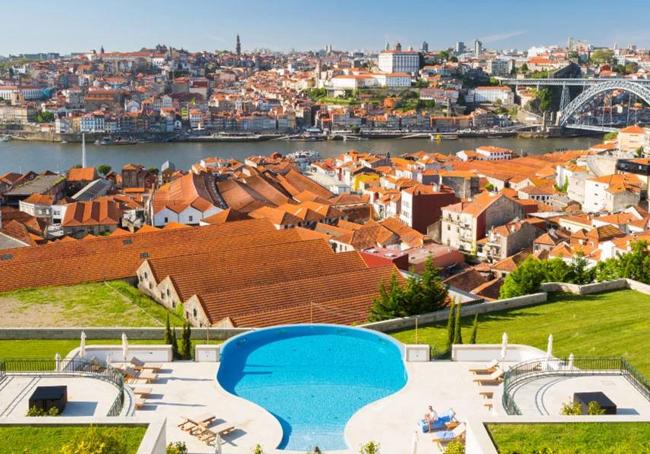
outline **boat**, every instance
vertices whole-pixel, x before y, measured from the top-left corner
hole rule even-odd
[[[7,142],[11,140],[11,136],[7,135],[0,135],[0,142]]]

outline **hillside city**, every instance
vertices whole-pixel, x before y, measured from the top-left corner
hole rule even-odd
[[[0,452],[82,454],[285,453],[446,454],[646,452],[650,443],[650,326],[644,305],[650,303],[650,50],[635,45],[604,47],[579,39],[521,50],[491,48],[477,39],[442,49],[388,42],[381,50],[341,51],[329,44],[312,51],[247,50],[244,32],[233,37],[230,50],[192,51],[166,44],[125,52],[100,48],[66,54],[51,52],[0,56],[0,147],[61,146],[79,162],[70,168],[47,168],[47,160],[19,169],[8,159],[0,175]],[[153,167],[133,159],[128,150],[148,142],[154,149],[169,142],[205,144],[203,156],[187,167],[165,158]],[[549,146],[544,152],[509,148],[494,140],[509,137]],[[259,145],[259,152],[235,159],[227,150],[233,142]],[[589,138],[587,147],[574,149],[552,145],[551,138]],[[334,154],[316,151],[315,143],[345,141],[345,151]],[[376,139],[402,144],[387,153],[375,150]],[[303,149],[287,153],[268,151],[290,141]],[[434,148],[444,142],[459,149],[449,153]],[[462,150],[463,138],[471,138],[477,146]],[[119,150],[122,163],[108,157]]]

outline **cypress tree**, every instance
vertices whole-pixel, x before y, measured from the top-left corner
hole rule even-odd
[[[191,359],[191,328],[189,322],[185,322],[183,328],[182,338],[181,343],[181,354],[184,359]]]
[[[174,358],[178,359],[179,358],[179,354],[177,340],[176,329],[174,326],[172,330],[171,341],[173,357]]]
[[[455,302],[452,300],[450,303],[447,324],[447,331],[448,335],[447,344],[448,351],[451,351],[451,347],[453,343],[455,336],[455,327],[454,318]]]
[[[172,335],[171,331],[169,314],[167,314],[165,330],[164,335],[164,341],[163,339],[164,344],[169,345],[172,343]]]
[[[461,304],[457,303],[455,306],[455,310],[454,331],[454,337],[453,344],[463,344],[461,330]]]
[[[477,337],[478,323],[478,311],[475,315],[473,323],[471,337],[469,343],[472,344],[476,344]]]

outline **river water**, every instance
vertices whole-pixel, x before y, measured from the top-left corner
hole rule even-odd
[[[507,138],[473,138],[443,141],[439,144],[426,139],[382,139],[358,141],[289,142],[285,141],[193,143],[172,143],[102,146],[87,144],[87,161],[88,167],[106,163],[116,169],[127,163],[138,163],[148,167],[158,167],[164,162],[168,160],[175,164],[177,169],[187,169],[195,162],[205,157],[212,156],[241,160],[252,155],[267,155],[274,152],[285,154],[300,150],[317,150],[323,158],[333,157],[350,149],[395,155],[422,150],[447,154],[484,145],[489,145],[505,147],[519,153],[534,155],[562,149],[585,149],[598,142],[598,138],[588,137],[573,138],[533,139]],[[68,144],[16,141],[0,142],[0,174],[10,171],[23,172],[28,170],[41,171],[47,170],[64,171],[81,162],[81,144]]]

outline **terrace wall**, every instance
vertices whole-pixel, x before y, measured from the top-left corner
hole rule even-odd
[[[130,339],[158,339],[163,340],[165,328],[93,328],[95,327],[85,328],[80,327],[78,328],[0,328],[0,340],[9,339],[79,339],[82,331],[84,331],[88,339],[120,339],[123,332]],[[199,340],[224,340],[239,334],[251,330],[247,328],[193,328],[191,334],[192,339]]]

